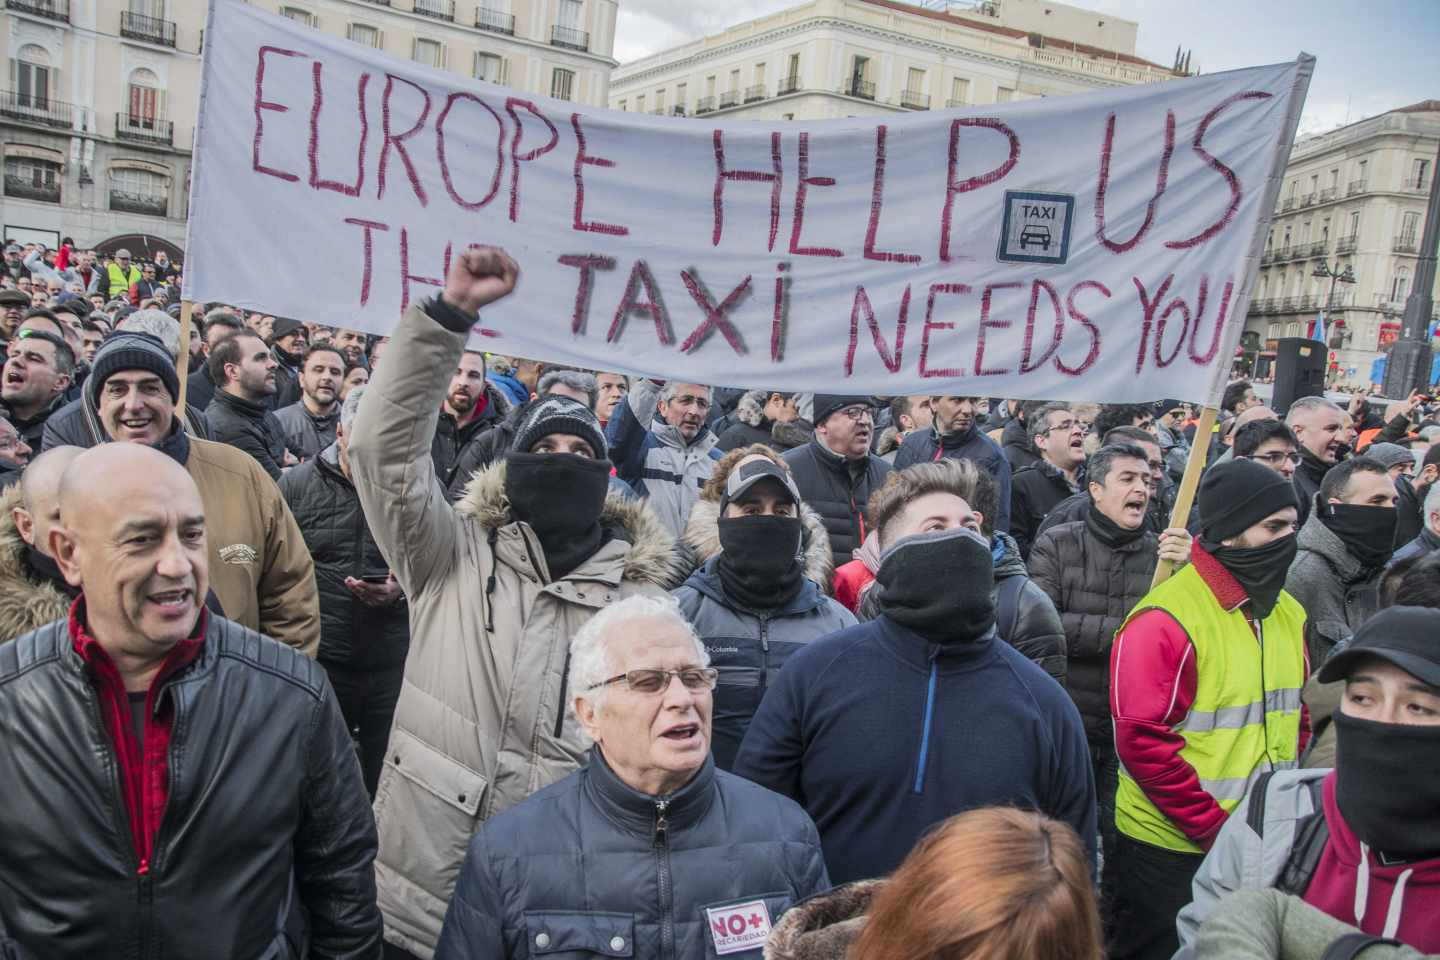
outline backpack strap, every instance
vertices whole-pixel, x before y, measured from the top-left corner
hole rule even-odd
[[[1274,771],[1269,771],[1260,775],[1252,786],[1246,816],[1246,822],[1252,831],[1263,839],[1265,829],[1264,824],[1264,817],[1269,785],[1274,775]]]
[[[1398,940],[1375,937],[1359,932],[1344,935],[1329,945],[1319,960],[1354,960],[1371,947],[1380,945],[1403,946]]]
[[[1307,784],[1313,804],[1313,812],[1296,822],[1296,831],[1289,854],[1276,882],[1276,889],[1291,895],[1303,895],[1313,877],[1330,837],[1330,831],[1323,809],[1323,778],[1317,778]]]

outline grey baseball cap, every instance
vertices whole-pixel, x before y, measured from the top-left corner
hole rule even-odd
[[[802,501],[798,489],[787,470],[766,457],[756,455],[754,459],[745,461],[733,468],[726,479],[726,483],[721,500],[721,511],[731,502],[741,497],[757,483],[765,479],[773,479],[783,487],[798,507]]]

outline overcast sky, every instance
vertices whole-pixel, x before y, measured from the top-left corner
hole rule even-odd
[[[1067,0],[1073,5],[1139,21],[1138,55],[1168,67],[1178,44],[1193,50],[1192,67],[1211,72],[1293,59],[1302,50],[1318,57],[1302,121],[1301,133],[1317,132],[1421,100],[1440,97],[1440,3],[1435,0],[1378,0],[1370,3],[1304,0]],[[739,22],[797,5],[797,0],[621,0],[614,55],[623,63],[719,31]],[[1256,28],[1248,30],[1246,22],[1262,10],[1264,15]]]

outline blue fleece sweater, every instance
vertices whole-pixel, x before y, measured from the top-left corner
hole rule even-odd
[[[837,884],[890,874],[931,826],[965,809],[998,804],[1034,809],[1071,825],[1083,840],[1093,862],[1097,824],[1096,793],[1083,723],[1071,700],[1051,676],[993,635],[979,642],[942,648],[883,616],[811,643],[791,656],[764,697],[739,750],[733,772],[800,802],[818,826],[831,881]]]

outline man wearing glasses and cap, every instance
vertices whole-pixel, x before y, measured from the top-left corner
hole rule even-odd
[[[0,289],[0,340],[8,341],[13,338],[26,310],[30,308],[31,299],[28,293],[16,289]]]
[[[570,707],[592,746],[587,766],[484,823],[470,845],[435,954],[437,960],[563,956],[654,958],[759,955],[774,922],[795,902],[830,888],[815,825],[797,803],[717,768],[709,753],[714,690],[719,674],[672,599],[637,595],[617,602],[596,614],[573,636],[569,656]]]
[[[1338,734],[1336,768],[1282,771],[1260,779],[1220,832],[1194,881],[1194,901],[1180,913],[1178,928],[1185,958],[1198,929],[1228,894],[1244,887],[1272,887],[1297,896],[1319,911],[1372,937],[1391,938],[1428,954],[1440,951],[1440,778],[1440,617],[1440,609],[1397,605],[1381,611],[1363,625],[1346,648],[1329,659],[1317,674],[1322,682],[1344,682],[1344,696],[1333,720]]]
[[[892,469],[891,465],[870,452],[874,428],[874,410],[869,397],[815,394],[813,408],[815,428],[809,443],[786,452],[783,456],[803,500],[820,515],[827,530],[836,567],[849,563],[866,538],[868,521],[867,504],[872,492],[878,490]]]
[[[131,287],[140,282],[142,278],[141,271],[132,264],[130,251],[122,248],[115,252],[113,261],[106,267],[105,290],[108,299],[122,298],[128,301]]]

